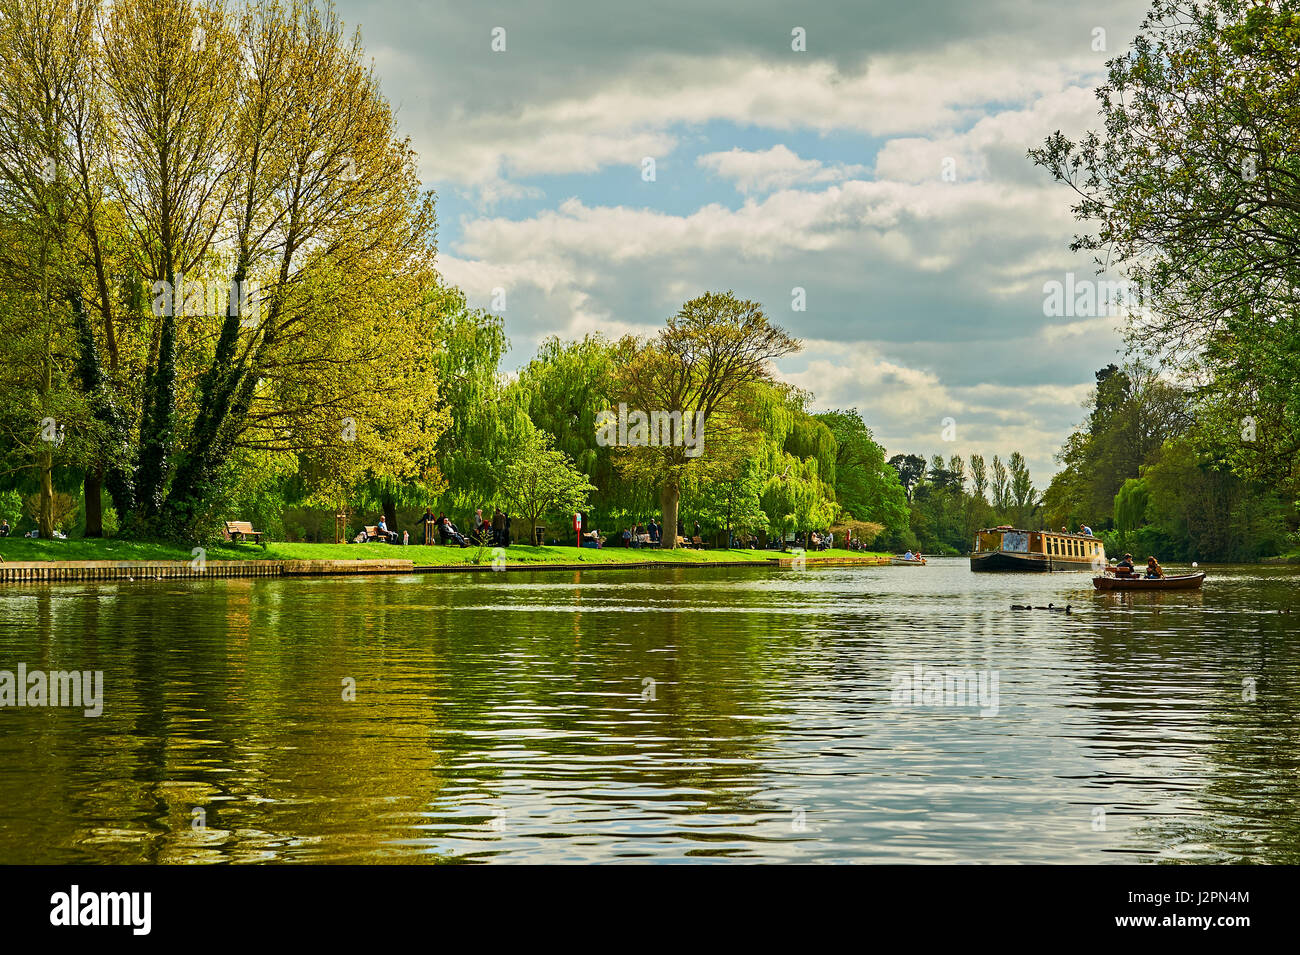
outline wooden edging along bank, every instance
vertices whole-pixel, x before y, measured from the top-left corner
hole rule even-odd
[[[517,571],[563,571],[725,567],[758,567],[792,569],[800,560],[820,566],[880,566],[888,563],[888,558],[829,558],[824,560],[789,557],[773,557],[760,560],[718,561],[652,561],[601,563],[552,563],[508,562],[498,567],[490,563],[453,565],[418,565],[410,560],[355,560],[305,559],[226,561],[38,561],[0,563],[0,583],[114,580],[141,581],[175,579],[306,576]]]

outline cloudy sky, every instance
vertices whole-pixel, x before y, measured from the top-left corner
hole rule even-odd
[[[705,0],[629,4],[592,0],[449,2],[337,0],[344,19],[359,28],[402,126],[420,152],[424,179],[439,193],[441,270],[482,308],[503,288],[510,371],[525,363],[543,336],[652,331],[685,300],[707,289],[729,289],[763,303],[770,317],[806,341],[803,353],[780,362],[781,375],[816,394],[818,409],[857,406],[889,452],[1025,454],[1040,488],[1057,468],[1051,456],[1078,420],[1096,368],[1116,359],[1121,340],[1111,317],[1044,315],[1044,282],[1094,279],[1090,258],[1067,250],[1075,230],[1068,192],[1025,159],[1025,151],[1057,128],[1075,134],[1097,125],[1094,93],[1109,57],[1126,49],[1146,9],[1143,0],[1079,3],[1057,0],[841,0],[805,3]],[[943,438],[944,418],[955,420],[955,440]],[[794,289],[804,289],[806,308],[796,310]]]

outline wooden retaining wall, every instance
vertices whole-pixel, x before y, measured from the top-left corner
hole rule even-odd
[[[191,561],[41,561],[0,563],[0,582],[47,582],[112,580],[125,581],[142,581],[182,579],[300,576],[319,576],[343,574],[410,573],[414,563],[409,560],[260,560],[256,561],[207,561],[201,564]]]
[[[836,558],[819,559],[815,557],[807,558],[806,556],[803,560],[803,567],[854,566],[886,566],[890,564],[891,557]],[[792,569],[799,558],[783,556],[778,559],[780,567],[784,569]]]
[[[492,572],[492,563],[455,565],[416,565],[412,560],[341,560],[302,560],[209,561],[198,566],[192,561],[37,561],[0,563],[0,583],[63,582],[111,580],[124,581],[144,581],[180,579],[432,573]],[[656,561],[605,563],[569,563],[559,564],[508,562],[498,569],[505,571],[579,571],[722,567],[759,567],[793,569],[795,557],[783,556],[756,561],[710,561],[704,562]],[[806,566],[887,566],[889,558],[858,558],[806,559]]]

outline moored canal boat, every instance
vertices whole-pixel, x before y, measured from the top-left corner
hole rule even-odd
[[[970,560],[971,571],[1056,571],[1101,569],[1107,564],[1104,545],[1100,539],[1089,535],[1027,530],[1005,525],[978,531]]]
[[[1127,575],[1101,575],[1093,578],[1094,589],[1102,591],[1154,590],[1180,590],[1201,589],[1205,576],[1204,571],[1189,575],[1167,576],[1159,578],[1148,578],[1139,574]]]

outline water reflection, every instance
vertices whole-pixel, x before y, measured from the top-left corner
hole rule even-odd
[[[1282,569],[1212,568],[1204,592],[1094,594],[1085,575],[971,575],[964,562],[936,560],[927,568],[824,569],[780,574],[751,569],[145,583],[95,583],[0,591],[0,667],[103,669],[107,700],[99,720],[57,709],[0,709],[0,862],[432,861],[588,861],[716,859],[827,861],[1297,861],[1297,675],[1294,575]],[[1000,699],[995,717],[965,706],[895,706],[890,683],[915,667],[997,673]],[[1074,613],[1012,612],[1010,604],[1051,602]]]

